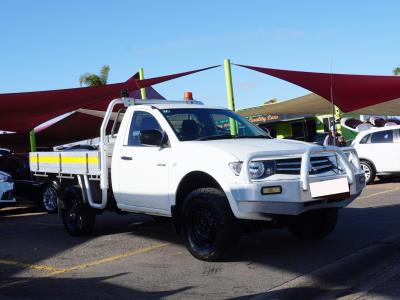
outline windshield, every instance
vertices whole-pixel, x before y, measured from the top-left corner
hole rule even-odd
[[[244,118],[228,110],[220,109],[212,109],[184,108],[182,109],[166,109],[160,110],[164,115],[181,141],[205,140],[220,139],[247,138],[271,138],[263,130],[255,126]]]

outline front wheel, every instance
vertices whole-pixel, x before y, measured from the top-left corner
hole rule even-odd
[[[369,161],[363,160],[361,161],[360,162],[360,166],[362,170],[363,170],[365,174],[366,184],[369,184],[373,182],[375,178],[376,174],[375,170],[371,163]]]
[[[93,230],[95,223],[96,214],[95,210],[83,202],[82,192],[80,188],[75,186],[69,186],[63,194],[63,204],[61,210],[61,214],[64,226],[69,234],[73,236],[87,235],[91,233]]]
[[[222,258],[233,244],[238,237],[237,222],[231,210],[227,199],[223,192],[214,188],[201,188],[190,193],[184,202],[181,217],[181,231],[186,246],[191,254],[198,259],[206,261],[216,261]]]
[[[338,217],[338,209],[334,208],[330,209],[322,209],[309,211],[302,214],[298,216],[293,217],[292,221],[288,224],[288,230],[295,236],[301,239],[310,240],[319,240],[329,235],[334,229],[337,223]]]

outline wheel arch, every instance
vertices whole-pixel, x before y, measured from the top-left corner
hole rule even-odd
[[[209,174],[205,172],[201,171],[192,171],[184,176],[179,183],[175,195],[175,204],[171,209],[175,230],[180,234],[180,218],[182,206],[183,202],[190,193],[196,189],[209,187],[216,188],[220,190],[225,194],[224,190],[215,178]]]

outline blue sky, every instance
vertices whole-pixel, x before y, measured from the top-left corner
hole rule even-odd
[[[335,73],[372,74],[390,75],[394,67],[400,65],[399,1],[310,1],[173,1],[74,1],[35,1],[1,0],[0,5],[0,93],[31,91],[75,87],[79,86],[78,77],[85,72],[97,72],[103,64],[111,65],[109,83],[124,81],[136,72],[140,66],[145,68],[145,77],[154,77],[223,63],[224,58],[230,58],[232,62],[266,67],[323,72],[331,72],[331,63]],[[232,67],[236,104],[238,108],[258,105],[267,99],[276,98],[283,100],[302,95],[307,91],[280,80],[238,67]],[[196,99],[221,106],[226,106],[226,93],[223,67],[153,86],[169,99],[181,99],[184,91],[192,91]]]

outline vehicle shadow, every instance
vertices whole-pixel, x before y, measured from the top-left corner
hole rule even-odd
[[[230,263],[245,262],[250,269],[259,265],[267,266],[278,272],[288,272],[292,274],[304,275],[310,278],[313,283],[310,287],[285,288],[282,290],[266,293],[270,299],[291,299],[294,294],[301,292],[301,298],[310,299],[318,296],[321,297],[326,293],[330,292],[346,294],[346,287],[353,282],[368,277],[370,272],[381,265],[386,260],[400,257],[400,245],[384,240],[388,237],[400,235],[400,204],[388,206],[369,208],[348,208],[341,210],[339,222],[334,232],[324,240],[312,242],[296,239],[285,229],[267,230],[243,236],[223,263]],[[173,243],[182,243],[175,236],[172,229],[168,230],[159,224],[148,222],[134,227],[131,234],[137,236],[150,237]],[[334,265],[331,269],[315,273],[314,271],[337,262],[341,267]],[[341,262],[341,260],[352,255],[351,261]]]
[[[376,185],[380,185],[390,183],[396,183],[400,182],[400,176],[391,176],[389,177],[384,177],[375,179],[373,183],[371,184]]]
[[[183,292],[191,289],[191,286],[186,286],[181,288],[169,290],[159,290],[155,289],[151,291],[145,291],[137,289],[125,287],[115,283],[129,273],[119,273],[112,276],[103,277],[75,278],[20,278],[6,282],[0,283],[0,298],[3,299],[84,299],[159,299],[174,295],[176,296]]]
[[[311,277],[316,286],[274,291],[271,297],[275,299],[287,299],[294,292],[301,292],[313,298],[318,294],[325,293],[330,290],[315,288],[320,284],[327,284],[334,289],[342,287],[354,276],[361,276],[381,261],[376,256],[370,257],[363,257],[344,268],[341,272],[337,271],[340,276],[327,276],[330,274],[316,274],[312,272],[325,265],[330,264],[366,247],[379,243],[388,236],[399,234],[400,222],[400,204],[396,205],[368,208],[346,208],[341,210],[338,225],[334,232],[324,240],[317,242],[308,242],[296,239],[290,235],[286,229],[269,230],[243,236],[226,260],[222,263],[227,264],[245,261],[251,271],[251,267],[266,266],[277,272],[286,272],[300,276],[306,274]],[[140,237],[169,243],[184,248],[180,239],[173,230],[172,224],[168,222],[158,223],[148,216],[130,214],[120,217],[108,212],[98,216],[96,227],[93,235],[84,237],[69,237],[60,223],[58,216],[54,215],[31,216],[28,222],[4,222],[0,228],[0,238],[8,242],[0,250],[0,260],[12,260],[16,258],[24,258],[23,262],[33,264],[88,243],[99,237],[124,233],[136,237]],[[55,290],[62,290],[74,285],[84,287],[90,284],[93,298],[99,297],[101,287],[106,286],[110,289],[120,289],[123,298],[131,292],[139,297],[161,297],[161,294],[147,295],[141,295],[139,291],[118,287],[97,278],[88,279],[54,278],[25,278],[30,282],[34,282],[34,293],[39,293],[41,289],[46,289],[46,283],[51,282]],[[3,281],[14,277],[21,270],[6,270],[0,267],[0,277]],[[17,285],[0,290],[0,295],[5,292],[10,293],[22,293]],[[393,255],[398,254],[398,249],[388,244],[388,250],[385,254]],[[34,226],[46,222],[49,226]],[[187,261],[196,260],[188,255]],[[54,296],[53,291],[46,290],[46,295],[50,292]]]

